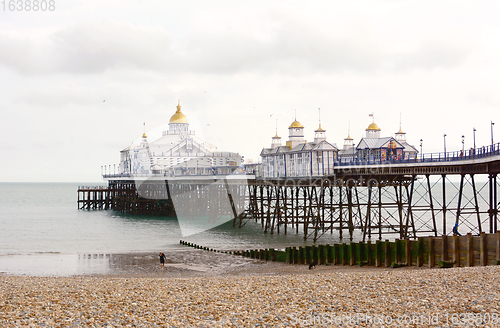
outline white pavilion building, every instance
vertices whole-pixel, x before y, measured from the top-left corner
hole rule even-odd
[[[338,159],[338,150],[336,146],[326,141],[326,130],[322,129],[321,122],[315,133],[315,137],[313,142],[307,142],[304,138],[304,128],[302,124],[295,119],[289,127],[289,137],[285,146],[281,146],[281,138],[276,134],[272,139],[271,148],[263,148],[261,152],[262,164],[262,173],[264,177],[277,177],[275,178],[288,177],[317,176],[327,175],[333,173],[333,168],[334,164]]]
[[[215,146],[197,137],[194,131],[190,130],[187,118],[182,112],[179,101],[176,112],[170,118],[167,131],[163,131],[161,137],[155,141],[149,142],[145,132],[142,137],[140,143],[135,143],[121,151],[119,170],[120,174],[129,175],[144,175],[157,174],[166,176],[231,174],[239,167],[243,160],[240,154],[232,152],[218,152]]]
[[[289,137],[284,147],[281,143],[281,138],[276,134],[272,139],[271,147],[262,149],[261,153],[262,163],[262,176],[270,178],[326,176],[333,174],[333,168],[338,165],[387,163],[393,161],[411,160],[417,158],[418,152],[415,147],[406,142],[406,134],[400,128],[394,137],[380,137],[381,130],[374,121],[367,127],[365,136],[355,145],[354,141],[350,136],[350,130],[347,138],[345,138],[343,148],[339,150],[335,145],[326,141],[326,132],[321,126],[321,121],[319,127],[315,132],[314,142],[307,142],[304,138],[304,127],[296,119],[289,127]]]
[[[381,130],[373,120],[366,130],[366,134],[365,138],[362,138],[356,147],[356,153],[355,160],[363,162],[375,162],[396,161],[412,159],[416,159],[418,151],[411,145],[406,142],[406,135],[401,129],[395,135],[395,137],[380,137],[380,132]]]

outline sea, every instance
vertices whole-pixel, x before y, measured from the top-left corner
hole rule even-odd
[[[250,220],[241,228],[233,228],[231,221],[208,230],[187,236],[183,236],[177,218],[126,214],[110,210],[78,210],[78,187],[89,183],[0,183],[0,274],[52,276],[64,276],[101,273],[106,274],[110,255],[125,254],[149,254],[156,259],[158,252],[185,252],[187,247],[180,244],[180,240],[220,250],[237,250],[271,248],[279,249],[291,246],[302,246],[312,244],[312,240],[304,241],[303,234],[264,234],[261,224]],[[333,234],[327,233],[321,237],[320,244],[332,244],[342,242],[335,230]],[[457,183],[448,182],[447,190],[448,198],[457,197]],[[487,188],[483,187],[478,193],[482,209],[487,198]],[[454,220],[453,214],[449,213],[447,230],[451,231]],[[472,199],[470,191],[466,198]],[[471,223],[476,218],[471,216]]]
[[[142,215],[131,215],[109,210],[78,210],[78,187],[88,185],[95,186],[100,184],[76,183],[0,183],[0,273],[7,274],[49,276],[65,276],[83,274],[106,273],[107,269],[106,257],[115,254],[139,254],[150,253],[157,257],[158,252],[177,252],[186,251],[186,246],[180,245],[180,240],[220,250],[236,250],[270,248],[283,248],[288,246],[307,245],[312,241],[304,241],[301,234],[264,234],[261,224],[249,220],[242,228],[233,228],[231,221],[206,231],[183,237],[177,218]],[[329,242],[339,240],[332,235]]]

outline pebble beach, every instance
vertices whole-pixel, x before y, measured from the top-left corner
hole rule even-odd
[[[211,271],[189,270],[176,268],[177,274],[156,267],[154,272],[62,277],[47,277],[0,275],[0,327],[7,327],[273,327],[307,327],[311,326],[352,327],[356,326],[369,327],[494,327],[500,325],[500,266],[466,268],[432,269],[411,267],[394,269],[341,266],[319,266],[309,271],[307,266],[265,262],[254,260],[225,270]]]

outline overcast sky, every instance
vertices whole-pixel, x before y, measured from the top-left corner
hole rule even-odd
[[[320,107],[322,127],[327,130],[327,140],[341,147],[350,127],[350,133],[356,144],[363,137],[372,112],[383,136],[393,136],[399,129],[400,116],[408,141],[419,149],[419,140],[423,139],[423,153],[443,151],[445,132],[448,150],[461,150],[461,136],[465,135],[465,148],[472,148],[473,128],[477,128],[476,145],[491,144],[490,121],[498,123],[494,128],[495,141],[500,141],[499,89],[500,85],[500,1],[307,1],[173,1],[91,0],[81,1],[55,0],[55,11],[10,11],[0,7],[0,155],[0,181],[59,181],[90,182],[101,181],[101,165],[118,164],[120,151],[142,135],[145,121],[149,134],[167,124],[180,98],[183,111],[199,135],[222,151],[234,151],[258,162],[261,148],[270,146],[277,119],[278,133],[285,142],[296,111],[298,120],[304,125],[306,140],[313,141]]]

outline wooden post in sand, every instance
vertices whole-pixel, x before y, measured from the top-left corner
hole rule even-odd
[[[349,246],[350,246],[350,265],[352,266],[356,264],[356,258],[355,254],[356,244],[351,242]]]
[[[480,237],[480,265],[482,266],[486,266],[487,264],[487,251],[486,240],[486,236],[485,232],[481,232]]]
[[[385,240],[384,247],[385,245],[385,250],[384,248],[385,254],[385,267],[390,267],[391,265],[391,245],[389,240]]]
[[[454,263],[453,265],[454,267],[458,267],[460,266],[460,262],[459,243],[459,237],[458,235],[454,235],[453,238],[453,259]]]
[[[497,237],[496,242],[496,260],[499,261],[500,261],[500,231],[497,231],[496,236]]]
[[[441,260],[444,261],[448,261],[448,246],[447,235],[445,234],[443,234],[441,238],[442,238],[442,253]]]
[[[397,264],[401,263],[401,241],[400,239],[396,239],[394,244],[395,246],[395,261]]]
[[[423,237],[418,237],[417,252],[417,267],[421,267],[423,265],[424,247],[424,241]]]
[[[361,266],[364,264],[365,258],[365,243],[363,242],[359,242],[358,245],[358,261],[357,261],[359,266]]]
[[[382,264],[382,244],[380,240],[377,240],[375,244],[375,254],[376,258],[375,261],[375,265],[376,267],[380,267]]]
[[[434,267],[435,263],[435,246],[434,239],[433,235],[428,237],[429,241],[429,268],[430,268]]]
[[[473,238],[471,233],[468,233],[467,236],[467,265],[468,267],[472,267],[473,265]]]
[[[366,249],[367,265],[372,266],[373,266],[374,263],[373,258],[373,250],[371,241],[368,241],[366,245]]]
[[[323,245],[319,245],[318,248],[318,265],[326,264],[325,263],[325,256],[324,252],[325,248]]]
[[[313,247],[312,245],[312,257],[311,262],[308,263],[311,263],[313,261],[317,263],[318,264],[322,264],[319,261],[319,252],[318,247],[314,245]]]
[[[334,244],[333,256],[334,255],[333,261],[334,265],[339,265],[341,263],[340,260],[340,245],[338,244]]]
[[[412,266],[412,257],[411,242],[407,237],[405,240],[405,259],[406,263],[408,266]]]
[[[311,247],[309,246],[305,246],[305,264],[309,264],[311,261]]]
[[[305,264],[306,258],[306,250],[305,248],[300,246],[299,249],[299,264]]]
[[[328,244],[326,246],[326,263],[330,264],[333,263],[333,256],[332,252],[333,248]]]
[[[342,246],[342,263],[343,265],[347,265],[348,261],[348,247],[346,243],[343,243]]]
[[[496,242],[496,260],[499,261],[500,261],[500,231],[497,231],[496,236],[497,237]]]

